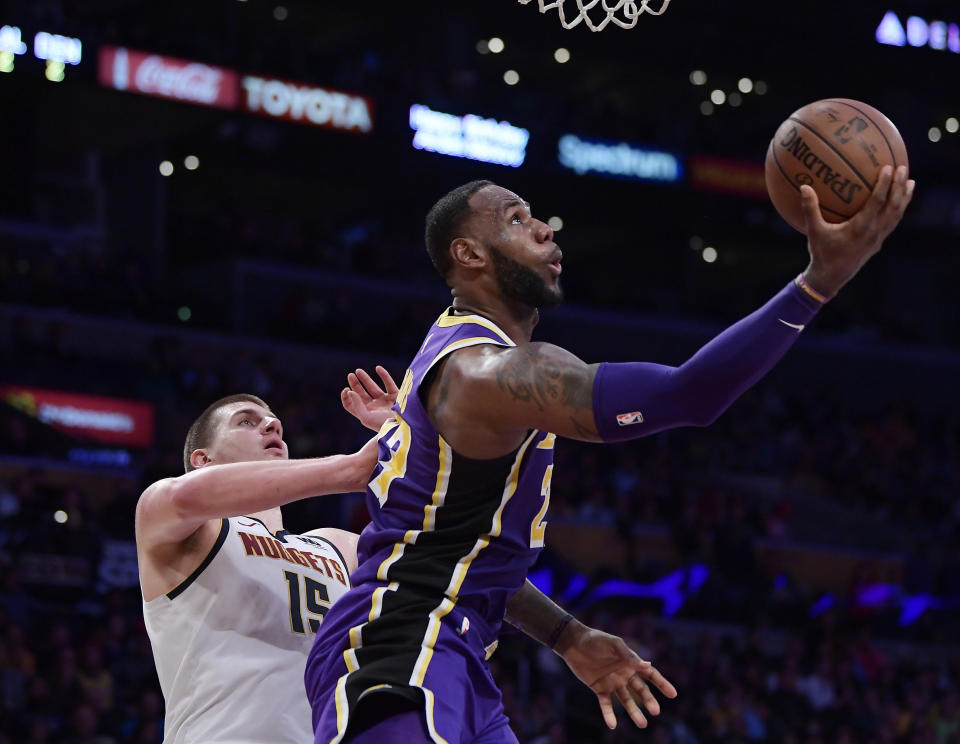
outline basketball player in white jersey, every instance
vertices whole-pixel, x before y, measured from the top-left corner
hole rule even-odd
[[[357,566],[357,534],[325,527],[300,536],[283,531],[280,506],[309,496],[363,490],[377,460],[376,437],[356,454],[304,460],[289,460],[281,423],[263,400],[243,393],[215,401],[191,426],[184,447],[185,475],[155,482],[142,494],[136,509],[136,540],[145,620],[166,705],[164,743],[299,744],[312,741],[311,715],[303,682],[305,662],[316,631],[331,604],[349,588],[349,573]],[[650,663],[642,660],[619,638],[582,625],[528,583],[509,602],[510,620],[528,635],[556,650],[576,675],[596,693],[608,722],[613,720],[611,697],[618,696],[637,726],[647,724],[632,695],[654,716],[660,707],[647,686],[648,680],[672,698],[677,692]],[[384,368],[377,367],[387,393],[359,369],[364,385],[352,373],[342,395],[343,406],[369,428],[377,429],[389,415],[397,387]]]
[[[312,742],[311,716],[303,685],[305,661],[317,628],[330,605],[349,587],[349,573],[356,565],[356,534],[327,527],[302,536],[284,532],[280,506],[305,497],[363,490],[377,457],[373,441],[355,454],[289,461],[281,423],[262,400],[252,395],[234,395],[213,403],[190,428],[184,448],[185,475],[154,482],[142,495],[136,508],[136,541],[145,620],[166,705],[165,744],[188,742]]]

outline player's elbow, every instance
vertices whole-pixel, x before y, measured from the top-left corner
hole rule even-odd
[[[175,518],[186,521],[203,517],[203,501],[201,495],[201,489],[193,478],[185,478],[181,476],[170,480],[167,489],[166,499]]]
[[[702,427],[706,427],[711,425],[716,422],[726,409],[723,407],[711,407],[698,409],[690,412],[687,421],[689,426]]]

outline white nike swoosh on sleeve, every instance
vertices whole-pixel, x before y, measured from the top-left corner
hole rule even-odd
[[[805,325],[801,324],[797,324],[791,323],[786,321],[781,318],[778,318],[779,321],[785,325],[798,331],[799,332],[805,329]]]

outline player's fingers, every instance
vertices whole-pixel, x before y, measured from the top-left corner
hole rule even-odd
[[[366,371],[362,369],[357,369],[356,374],[361,383],[369,394],[374,398],[380,397],[384,394],[382,389],[380,387]]]
[[[806,224],[807,234],[813,232],[814,228],[825,222],[819,208],[819,201],[815,191],[810,185],[801,185],[800,190],[801,206]]]
[[[654,665],[642,670],[638,670],[639,677],[654,685],[668,698],[675,698],[678,694],[676,689],[672,683],[664,677],[664,676]]]
[[[650,715],[659,715],[660,711],[660,707],[659,703],[654,696],[645,681],[638,676],[634,675],[629,681],[629,686],[634,697],[639,699],[643,706]]]
[[[605,724],[610,729],[614,729],[616,726],[616,717],[613,708],[613,704],[610,695],[606,693],[598,693],[598,699]]]
[[[353,392],[363,400],[370,399],[370,395],[361,383],[358,377],[354,372],[349,373],[347,378],[350,389]]]
[[[900,166],[895,169],[886,205],[887,210],[895,213],[901,211],[906,194],[907,185],[907,170],[906,166]]]
[[[647,725],[647,720],[634,699],[628,688],[625,686],[617,689],[616,693],[618,698],[631,719],[638,728],[645,728]]]
[[[916,182],[907,178],[907,166],[900,166],[896,170],[887,205],[881,216],[882,218],[879,228],[881,239],[889,235],[901,220],[912,198]]]
[[[385,389],[388,394],[394,394],[398,392],[398,387],[389,372],[381,365],[377,365],[375,369],[383,384]]]
[[[359,397],[355,392],[345,387],[341,392],[341,400],[343,408],[353,415],[357,415],[358,411],[362,408]]]
[[[886,164],[880,171],[878,178],[871,195],[862,209],[858,212],[858,216],[864,221],[872,222],[880,213],[887,201],[893,179],[894,170],[892,166]]]

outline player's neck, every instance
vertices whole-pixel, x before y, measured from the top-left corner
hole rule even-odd
[[[458,314],[474,314],[479,315],[493,322],[516,343],[530,341],[534,328],[539,320],[539,311],[535,308],[508,300],[500,296],[490,297],[477,297],[454,292],[453,307]]]
[[[284,529],[282,519],[281,509],[277,507],[275,508],[266,510],[259,512],[243,515],[261,521],[268,529],[271,533],[275,533]]]

